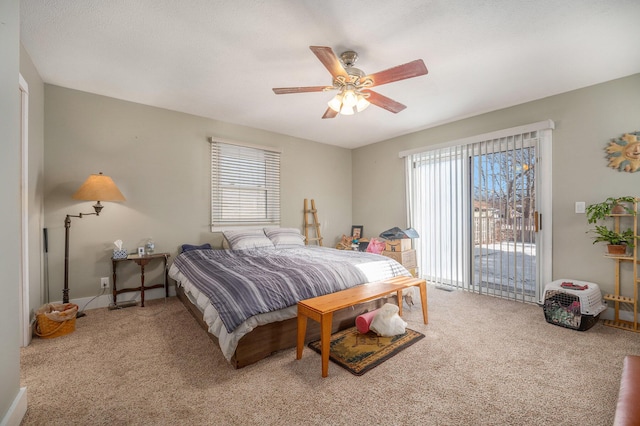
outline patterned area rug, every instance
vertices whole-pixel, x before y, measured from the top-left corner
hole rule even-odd
[[[330,353],[330,359],[355,375],[360,376],[390,358],[419,340],[425,337],[423,334],[407,328],[404,334],[390,337],[380,337],[371,331],[363,335],[357,331],[356,326],[336,333],[331,336]],[[320,340],[308,343],[310,348],[320,354]]]

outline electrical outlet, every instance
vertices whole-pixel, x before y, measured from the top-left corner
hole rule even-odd
[[[104,289],[109,288],[109,277],[101,277],[100,282],[101,288]]]

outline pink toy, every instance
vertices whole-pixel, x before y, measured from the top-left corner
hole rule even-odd
[[[377,254],[381,254],[383,250],[384,252],[385,246],[385,242],[375,237],[371,239],[370,240],[366,250],[367,252]]]
[[[369,331],[370,325],[377,313],[378,313],[379,309],[368,312],[358,316],[355,321],[356,327],[359,333],[365,334]]]

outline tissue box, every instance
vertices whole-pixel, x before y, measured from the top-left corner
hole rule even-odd
[[[114,249],[113,254],[113,259],[126,259],[128,256],[127,250],[125,249],[120,250]]]

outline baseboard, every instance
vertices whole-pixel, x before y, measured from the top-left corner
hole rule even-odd
[[[601,313],[599,319],[604,320],[604,319],[611,320],[615,319],[615,311],[613,307],[609,307]],[[619,319],[625,321],[633,322],[634,318],[633,317],[633,312],[631,311],[621,309],[619,312]]]
[[[81,311],[99,308],[109,307],[112,303],[113,298],[111,293],[110,293],[97,296],[71,299],[70,302],[78,305],[80,310]],[[145,290],[145,301],[157,299],[161,299],[165,297],[165,290],[162,288],[155,288],[157,289]],[[133,301],[140,302],[140,291],[132,292],[122,293],[118,295],[117,300],[119,302],[126,302]],[[176,296],[175,287],[171,286],[169,288],[169,296]],[[50,302],[53,303],[61,303],[61,301]]]
[[[19,426],[26,413],[27,407],[27,387],[21,387],[17,395],[6,414],[0,422],[0,426]]]

